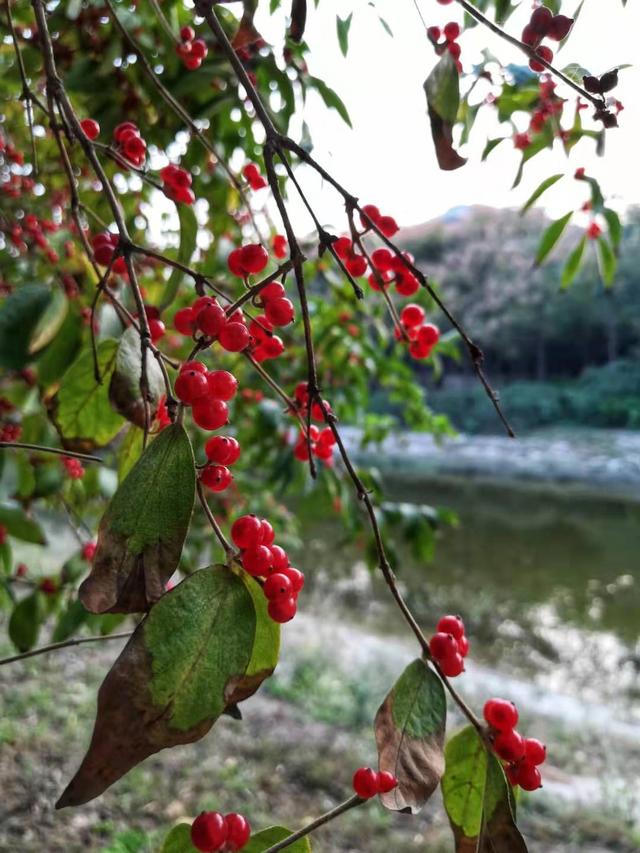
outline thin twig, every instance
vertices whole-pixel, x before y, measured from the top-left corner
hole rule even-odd
[[[364,804],[368,801],[361,798],[356,795],[327,812],[314,820],[301,829],[293,833],[282,841],[265,849],[263,853],[275,853],[285,849],[300,839],[308,835],[320,827],[332,821],[346,812],[354,808]]]
[[[49,453],[67,457],[71,457],[86,461],[92,462],[103,463],[104,460],[96,456],[91,455],[65,449],[20,442],[8,442],[0,441],[0,449],[11,448]]]
[[[228,564],[237,558],[237,551],[225,537],[212,512],[208,504],[201,481],[197,479],[197,491],[198,497],[207,518],[224,551]]]
[[[86,638],[77,638],[55,643],[12,656],[0,659],[0,666],[46,653],[68,647],[71,647],[83,644],[127,638],[131,636],[134,632],[130,631],[104,635],[94,636]]]

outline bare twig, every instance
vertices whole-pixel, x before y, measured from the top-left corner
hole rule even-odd
[[[48,645],[22,653],[1,659],[0,660],[0,666],[6,664],[29,658],[68,647],[71,647],[83,644],[99,642],[127,638],[133,634],[133,631],[94,636],[86,638],[76,638]]]
[[[369,802],[357,796],[353,796],[333,809],[317,818],[301,829],[293,833],[282,841],[275,844],[266,849],[263,853],[275,853],[285,849],[300,839],[308,835],[320,827],[334,820],[346,812],[354,808]]]
[[[90,462],[103,463],[103,460],[99,457],[74,451],[66,450],[62,448],[58,448],[27,443],[15,442],[6,442],[0,441],[0,449],[11,448],[55,454],[67,457],[71,457]]]

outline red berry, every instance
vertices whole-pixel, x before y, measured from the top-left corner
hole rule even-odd
[[[536,49],[536,54],[545,61],[549,63],[553,62],[554,55],[552,50],[546,46],[542,45]],[[545,66],[532,58],[529,63],[530,68],[534,71],[541,72],[545,70]]]
[[[183,363],[180,369],[181,372],[189,370],[193,370],[206,376],[207,374],[207,369],[206,365],[202,362],[195,360],[191,360]]]
[[[209,390],[213,397],[226,401],[230,400],[236,395],[238,387],[238,382],[236,378],[232,373],[222,370],[209,372],[207,379]]]
[[[197,313],[196,320],[196,325],[206,336],[214,338],[218,336],[222,328],[227,321],[226,315],[223,309],[219,305],[216,304],[205,307]]]
[[[230,253],[227,260],[228,267],[231,273],[240,277],[246,277],[248,273],[245,269],[242,262],[242,248],[237,248]]]
[[[265,341],[262,347],[265,357],[272,358],[277,358],[283,353],[285,348],[282,340],[279,336],[275,335]]]
[[[564,15],[560,14],[554,16],[548,29],[547,36],[552,39],[557,41],[561,41],[567,37],[574,23],[574,19]]]
[[[361,223],[363,228],[367,229],[371,227],[369,221],[370,220],[376,225],[382,216],[378,207],[374,205],[366,205],[362,207],[362,212],[360,216]]]
[[[226,815],[224,819],[227,831],[227,835],[225,849],[231,853],[241,850],[248,842],[251,834],[251,828],[249,822],[242,815],[235,813],[231,813]]]
[[[393,268],[393,256],[390,250],[386,248],[380,248],[373,251],[371,255],[371,261],[374,267],[382,272],[387,272]]]
[[[442,5],[447,5],[454,1],[452,0],[437,0],[438,3]]]
[[[526,46],[534,47],[538,45],[541,39],[540,35],[529,23],[524,29],[521,36],[521,40]]]
[[[389,771],[379,771],[377,775],[377,785],[378,793],[382,794],[387,793],[397,787],[398,781],[396,777]]]
[[[192,407],[192,416],[195,423],[203,429],[211,430],[215,430],[225,425],[228,421],[228,408],[225,402],[220,400],[205,397],[196,401]]]
[[[85,136],[90,140],[95,140],[100,132],[100,127],[97,121],[90,119],[84,119],[79,123]]]
[[[525,743],[523,738],[516,730],[510,730],[506,731],[500,731],[496,736],[493,743],[493,747],[496,754],[502,759],[509,762],[516,762],[524,756],[525,748]]]
[[[97,548],[97,544],[93,542],[89,542],[84,545],[81,552],[82,558],[88,562],[92,561],[95,555]],[[0,540],[1,543],[1,537]]]
[[[248,244],[242,247],[241,254],[242,265],[247,272],[251,274],[256,274],[260,272],[267,266],[269,258],[266,250],[261,244]]]
[[[382,233],[384,235],[389,238],[393,237],[399,230],[399,226],[394,218],[389,216],[382,216],[377,223],[378,227]],[[451,48],[454,45],[450,44],[449,49],[452,53]]]
[[[288,246],[287,241],[285,236],[281,235],[275,235],[272,241],[272,247],[274,255],[277,259],[282,259],[286,257],[288,253]]]
[[[518,765],[514,773],[515,782],[524,790],[529,791],[537,790],[542,784],[541,775],[537,767],[525,761]]]
[[[273,570],[277,572],[281,570],[289,568],[289,560],[286,551],[281,547],[277,545],[271,545],[269,546],[272,556],[272,562]]]
[[[443,32],[445,37],[449,41],[455,41],[459,37],[460,33],[460,25],[456,22],[450,22],[445,25]]]
[[[344,260],[348,256],[352,249],[352,242],[350,238],[343,236],[335,240],[332,245],[335,252],[338,257]]]
[[[266,303],[265,309],[265,313],[269,321],[275,326],[284,326],[292,322],[295,316],[295,310],[293,304],[288,298],[279,298],[272,299]]]
[[[467,657],[469,650],[469,642],[466,636],[464,634],[463,637],[458,640],[458,650],[462,657]]]
[[[254,515],[246,515],[238,518],[233,524],[231,530],[231,536],[232,540],[236,546],[242,549],[249,549],[261,544],[262,536],[261,521]]]
[[[437,660],[442,659],[459,652],[458,642],[451,633],[438,632],[432,636],[429,642],[429,648],[432,656]]]
[[[258,545],[244,551],[242,555],[242,563],[245,570],[250,574],[255,577],[267,575],[272,566],[273,558],[270,549],[264,545]]]
[[[421,325],[424,321],[425,317],[425,311],[421,306],[414,303],[410,303],[402,309],[400,316],[401,322],[405,327],[409,328]]]
[[[239,442],[234,437],[226,436],[214,436],[205,443],[205,453],[209,461],[219,465],[229,466],[238,461],[241,451]]]
[[[536,766],[545,762],[546,758],[546,746],[540,741],[534,738],[525,738],[524,744],[525,746],[524,757],[524,761],[529,764]]]
[[[208,296],[200,296],[193,302],[191,307],[193,311],[195,317],[201,311],[209,306],[218,305],[217,301],[214,297]]]
[[[192,27],[188,26],[183,26],[180,30],[180,38],[184,41],[192,41],[195,37],[195,32]]]
[[[441,36],[441,32],[440,27],[436,26],[431,26],[427,28],[427,36],[432,42],[437,43]]]
[[[352,782],[354,792],[362,799],[370,799],[378,793],[378,775],[376,771],[371,768],[362,767],[355,771]]]
[[[263,303],[286,296],[286,291],[283,285],[279,282],[271,282],[261,289],[259,293],[259,296]]]
[[[456,640],[461,639],[464,634],[464,624],[461,618],[456,615],[444,615],[438,622],[436,627],[437,631],[447,634],[452,634]]]
[[[533,11],[530,20],[529,25],[538,33],[542,35],[546,35],[553,18],[553,14],[550,9],[544,6],[541,6]]]
[[[203,853],[214,853],[220,849],[226,841],[228,832],[225,820],[222,814],[215,812],[202,812],[193,822],[191,829],[191,841],[194,847]]]
[[[227,322],[221,329],[218,336],[219,342],[224,349],[229,352],[239,352],[245,349],[251,342],[251,337],[247,328],[243,323],[237,322]]]
[[[113,133],[115,143],[120,143],[127,134],[132,133],[138,136],[140,132],[137,126],[131,122],[124,122],[116,126]]]
[[[284,623],[289,621],[296,615],[297,605],[295,597],[291,596],[290,598],[280,598],[269,601],[268,608],[268,613],[271,619],[279,623]]]
[[[519,716],[515,704],[504,699],[496,698],[492,698],[485,703],[483,713],[486,722],[493,728],[499,731],[511,731],[517,724]]]
[[[187,307],[177,311],[174,317],[174,328],[181,334],[190,336],[193,334],[195,327],[195,318],[194,313],[191,308]]]
[[[174,390],[177,397],[185,404],[190,405],[202,398],[208,393],[208,385],[206,376],[200,371],[194,369],[180,370],[180,372],[175,382]]]
[[[293,585],[289,577],[283,573],[278,572],[269,575],[266,580],[263,587],[263,591],[267,599],[272,600],[285,597],[288,598],[292,596],[294,592]]]
[[[203,484],[215,492],[220,492],[226,490],[233,480],[233,476],[227,467],[220,465],[211,465],[204,468],[200,474],[200,478]]]
[[[405,269],[397,272],[395,280],[397,290],[400,295],[405,296],[411,296],[419,290],[420,285],[418,279],[410,272]]]
[[[345,266],[348,272],[354,277],[359,277],[364,275],[367,270],[367,261],[362,255],[352,254],[345,261]]]
[[[152,342],[154,343],[160,339],[164,335],[165,331],[165,325],[160,319],[153,318],[148,321],[148,325],[151,338]]]
[[[281,568],[280,572],[288,577],[292,583],[294,594],[298,594],[304,587],[304,574],[297,569],[290,566],[285,567],[287,568]]]
[[[271,546],[275,539],[275,532],[271,524],[265,519],[261,519],[261,544],[267,546]]]
[[[206,42],[202,39],[194,39],[192,45],[191,56],[201,61],[207,56],[208,52],[208,48]]]
[[[455,653],[439,660],[438,662],[443,674],[447,677],[455,677],[461,674],[464,670],[464,661],[462,657],[459,653]]]

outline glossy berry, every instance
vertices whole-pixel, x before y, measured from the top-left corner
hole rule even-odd
[[[380,248],[373,251],[371,255],[371,262],[375,268],[382,272],[387,272],[393,268],[393,256],[390,250],[386,248]]]
[[[238,381],[232,373],[222,370],[209,372],[207,379],[209,390],[213,397],[226,401],[230,400],[236,395],[238,387]]]
[[[499,757],[506,761],[512,762],[516,762],[524,756],[525,748],[525,743],[523,738],[516,730],[500,731],[494,739],[493,746],[494,750]]]
[[[234,437],[226,436],[214,436],[205,443],[205,453],[209,461],[215,464],[220,465],[229,466],[238,461],[241,451],[239,442]]]
[[[282,235],[275,235],[272,241],[272,247],[274,256],[279,259],[282,259],[286,257],[288,253],[288,245],[286,237]]]
[[[269,546],[272,556],[272,570],[277,572],[283,569],[287,569],[289,566],[289,560],[286,551],[281,547],[277,545],[271,545]]]
[[[545,762],[546,758],[546,746],[540,741],[534,738],[525,738],[524,761],[532,765],[536,766]]]
[[[289,566],[285,568],[280,568],[280,572],[288,577],[292,583],[294,594],[298,594],[304,587],[304,574],[296,568]]]
[[[379,771],[377,775],[377,793],[382,794],[387,793],[397,787],[398,781],[396,777],[389,771]]]
[[[165,325],[162,321],[156,318],[152,318],[148,320],[148,327],[152,342],[155,343],[162,338],[166,330]]]
[[[296,598],[292,596],[288,598],[279,598],[269,601],[268,606],[268,613],[271,619],[281,624],[290,621],[295,616],[297,608]]]
[[[464,660],[459,653],[455,653],[439,660],[438,662],[443,674],[447,677],[455,677],[461,674],[464,670]]]
[[[433,43],[437,43],[440,39],[441,35],[441,31],[440,27],[436,26],[431,26],[427,28],[427,36]]]
[[[275,539],[275,532],[271,524],[266,519],[262,519],[260,523],[261,525],[261,544],[270,547],[273,543]]]
[[[464,636],[464,624],[461,618],[455,615],[444,615],[438,622],[436,628],[438,633],[440,632],[453,635],[457,640]]]
[[[242,563],[245,570],[250,574],[255,577],[267,575],[272,567],[273,559],[270,549],[265,545],[257,545],[244,551],[242,555]]]
[[[542,45],[536,49],[536,54],[542,59],[548,63],[552,63],[554,56],[553,50],[544,45]],[[530,59],[529,65],[532,70],[537,72],[541,72],[545,70],[545,66],[534,59]]]
[[[464,636],[457,641],[458,645],[458,651],[462,657],[466,657],[469,652],[469,642],[465,634]]]
[[[220,492],[226,490],[233,480],[233,476],[227,467],[220,465],[211,465],[206,467],[201,471],[200,476],[202,483],[214,492]]]
[[[383,235],[389,238],[393,237],[399,230],[399,226],[394,218],[390,216],[382,216],[377,223],[379,229]],[[451,50],[452,44],[449,45],[449,50]]]
[[[543,36],[547,34],[553,18],[553,14],[549,8],[543,6],[534,10],[532,13],[529,24],[535,31]]]
[[[89,118],[88,119],[84,119],[79,123],[85,136],[90,140],[95,140],[98,136],[100,132],[100,127],[97,121]]]
[[[574,19],[564,15],[560,14],[554,16],[548,28],[547,35],[549,38],[557,41],[561,41],[567,37],[574,23]]]
[[[188,26],[183,26],[180,30],[180,37],[182,41],[192,41],[195,37],[195,32],[192,27]]]
[[[491,727],[499,731],[510,731],[514,729],[518,722],[519,716],[515,704],[504,699],[498,698],[492,698],[485,703],[483,711],[484,718]]]
[[[203,373],[193,369],[180,370],[180,372],[175,382],[174,390],[177,397],[185,404],[190,405],[207,395],[209,389],[208,387],[207,378]]]
[[[226,814],[224,819],[227,832],[225,850],[231,853],[241,850],[249,841],[251,833],[251,828],[249,822],[242,815],[235,813]]]
[[[400,315],[400,318],[403,325],[408,328],[419,326],[424,322],[425,316],[425,311],[421,306],[414,303],[410,303],[403,308]]]
[[[455,41],[459,37],[460,33],[460,25],[456,22],[450,22],[445,25],[443,32],[445,37],[449,41]]]
[[[333,249],[338,257],[344,260],[348,256],[352,249],[352,241],[347,237],[340,237],[335,240],[332,245]]]
[[[194,847],[203,853],[214,853],[222,848],[226,841],[228,832],[226,823],[222,814],[215,812],[202,812],[193,822],[191,829],[191,841]]]
[[[281,598],[290,598],[294,593],[293,585],[289,577],[283,573],[278,572],[269,575],[264,583],[263,590],[265,597],[270,600],[275,600]]]
[[[292,302],[286,298],[279,297],[268,301],[265,306],[265,313],[269,321],[275,326],[285,326],[292,322],[295,316],[295,310]]]
[[[175,313],[173,324],[175,329],[181,334],[191,336],[195,330],[195,316],[192,308],[187,307],[179,310]]]
[[[367,268],[367,261],[362,255],[353,254],[345,259],[345,266],[349,273],[354,277],[359,277],[365,275]]]
[[[530,791],[536,790],[542,786],[542,782],[541,775],[537,767],[527,762],[523,762],[515,768],[514,778],[516,782],[523,790]]]
[[[262,531],[260,519],[253,515],[246,515],[238,518],[233,524],[231,530],[231,536],[232,540],[236,546],[242,549],[247,549],[262,544]]]
[[[355,771],[352,782],[354,792],[362,799],[369,799],[377,795],[378,791],[378,775],[376,771],[371,768],[362,767]]]
[[[271,282],[262,288],[259,293],[260,300],[264,303],[286,296],[286,291],[283,285],[279,282]]]
[[[226,324],[227,320],[224,310],[218,305],[214,304],[205,307],[197,313],[196,320],[196,325],[206,336],[214,338],[218,336],[223,326]]]
[[[251,337],[247,328],[243,323],[235,322],[227,322],[221,329],[218,336],[219,343],[227,352],[239,352],[245,349],[251,342]]]
[[[208,430],[215,430],[225,425],[228,421],[228,408],[225,402],[220,400],[205,397],[195,401],[192,407],[192,416],[195,423],[202,428]]]
[[[457,641],[451,633],[446,634],[439,632],[432,636],[429,642],[429,649],[431,654],[435,659],[439,660],[451,655],[457,654],[459,650]]]

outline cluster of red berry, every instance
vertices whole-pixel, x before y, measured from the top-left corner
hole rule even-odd
[[[19,198],[23,193],[32,191],[35,187],[35,183],[34,179],[26,175],[21,174],[9,168],[4,168],[0,170],[0,190],[5,194],[11,198]],[[9,141],[4,136],[0,136],[0,150],[1,160],[4,165],[12,163],[18,166],[23,166],[25,161],[24,153],[19,150]]]
[[[531,117],[528,131],[515,134],[513,138],[515,148],[519,150],[525,150],[531,145],[532,139],[531,134],[541,133],[552,118],[561,116],[564,108],[564,101],[555,94],[556,83],[549,79],[540,79],[539,98],[536,108]],[[555,132],[561,139],[566,140],[567,132],[560,127],[559,120],[555,122],[556,128]]]
[[[456,677],[464,671],[464,659],[469,651],[469,643],[465,633],[464,623],[460,616],[452,615],[444,615],[437,624],[436,632],[429,641],[429,649],[432,656],[439,666],[443,674],[448,677]]]
[[[209,372],[204,364],[198,361],[190,361],[183,364],[174,385],[174,391],[179,400],[192,408],[192,416],[195,423],[203,429],[216,430],[228,423],[229,415],[227,403],[236,395],[238,384],[236,378],[225,370]]]
[[[83,479],[85,472],[85,470],[80,460],[74,457],[68,457],[64,456],[62,459],[62,463],[67,473],[71,479]]]
[[[309,450],[319,459],[328,465],[332,464],[333,456],[333,449],[336,443],[336,439],[330,427],[326,427],[321,430],[312,424],[309,429],[308,437],[301,431],[296,442],[294,449],[295,458],[301,461],[309,461]],[[298,407],[305,414],[309,403],[309,396],[308,383],[303,381],[296,386],[294,397]],[[311,418],[319,422],[325,422],[325,417],[322,406],[318,402],[314,402],[311,406]],[[328,415],[332,413],[331,406],[327,400],[322,401]]]
[[[191,828],[191,841],[194,847],[202,853],[217,853],[223,851],[230,853],[241,850],[248,843],[251,833],[251,826],[244,816],[234,813],[223,815],[217,812],[202,812],[193,822]]]
[[[535,54],[550,64],[555,56],[553,52],[547,45],[541,45],[542,40],[546,37],[556,41],[562,41],[569,33],[574,22],[572,18],[559,14],[554,16],[550,9],[545,6],[541,6],[533,10],[529,23],[524,28],[521,39],[524,44],[535,49]],[[532,71],[541,72],[545,70],[545,66],[531,57],[529,64]]]
[[[27,236],[32,242],[32,244],[37,246],[44,251],[47,258],[50,263],[55,264],[60,260],[58,254],[53,248],[45,235],[47,233],[55,233],[59,228],[52,220],[42,219],[33,214],[26,214],[23,219],[21,225],[16,224],[11,228],[10,237],[12,244],[21,251],[25,250],[29,247],[25,245],[23,250],[23,237]]]
[[[409,338],[409,354],[416,359],[424,359],[429,357],[439,340],[440,334],[438,327],[434,324],[425,322],[426,315],[424,310],[419,304],[411,303],[403,308],[400,315],[401,323]],[[397,328],[394,333],[397,339],[403,339]]]
[[[261,174],[258,166],[254,163],[249,163],[243,168],[242,173],[249,184],[252,190],[257,191],[268,186],[267,182]]]
[[[183,26],[180,31],[180,37],[181,41],[176,46],[176,52],[187,69],[192,70],[199,68],[208,53],[208,48],[206,42],[200,38],[195,39],[195,32],[191,26]]]
[[[541,775],[538,768],[546,759],[546,746],[535,738],[525,738],[515,730],[519,717],[517,709],[513,703],[503,699],[493,698],[486,702],[483,711],[484,717],[491,730],[493,748],[497,756],[506,763],[505,772],[512,786],[518,785],[525,790],[532,791],[541,787]]]
[[[22,430],[21,425],[10,422],[0,425],[0,442],[18,442],[22,434]]]
[[[435,48],[438,55],[442,55],[446,51],[450,53],[456,62],[457,70],[462,72],[462,65],[460,61],[461,47],[457,40],[459,38],[461,31],[460,25],[456,22],[448,22],[442,29],[438,26],[431,26],[427,28],[427,36]],[[439,41],[443,35],[444,41]]]
[[[297,598],[304,585],[304,574],[290,565],[288,555],[284,549],[275,543],[275,533],[271,524],[266,520],[253,515],[244,515],[235,520],[231,528],[231,539],[241,551],[241,561],[244,569],[253,577],[264,578],[263,591],[268,601],[268,613],[273,620],[280,623],[290,621],[295,615],[297,607]]]
[[[189,205],[193,204],[195,200],[195,196],[191,188],[192,182],[192,177],[187,171],[180,167],[172,164],[170,164],[159,171],[160,176],[163,182],[163,191],[171,200]]]
[[[147,145],[145,140],[142,137],[139,128],[132,122],[126,121],[116,126],[113,133],[114,148],[119,154],[136,167],[140,167],[145,162]]]
[[[208,463],[200,472],[200,481],[214,492],[220,492],[226,490],[233,480],[229,467],[237,462],[241,454],[240,445],[236,438],[229,436],[214,436],[205,443],[205,453],[207,457]],[[217,373],[227,373],[224,371],[217,371]]]
[[[118,245],[119,239],[118,235],[108,231],[104,231],[94,236],[91,241],[95,262],[100,265],[104,266],[108,266],[111,262],[114,251]],[[112,272],[118,274],[125,274],[127,270],[125,259],[122,255],[116,258],[111,267]]]
[[[399,231],[399,227],[395,219],[391,216],[382,214],[377,206],[369,204],[363,206],[360,216],[361,225],[365,232],[371,228],[372,222],[382,234],[388,238],[392,237]]]
[[[260,273],[267,266],[269,259],[266,249],[261,244],[247,244],[233,250],[229,255],[227,261],[228,268],[233,275],[246,279],[251,275]]]
[[[247,348],[251,342],[251,335],[247,327],[245,316],[240,308],[229,317],[214,297],[204,296],[197,298],[191,306],[179,310],[174,317],[174,325],[177,331],[182,334],[192,336],[198,331],[202,332],[206,337],[219,342],[223,349],[229,352],[239,352]]]
[[[377,795],[387,793],[394,789],[398,784],[398,780],[393,774],[388,771],[376,771],[371,768],[363,767],[355,771],[352,782],[354,792],[362,799],[369,799]]]

